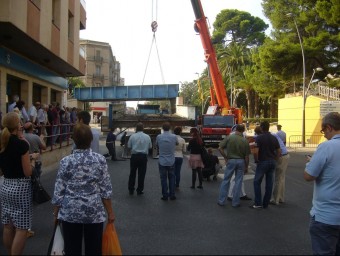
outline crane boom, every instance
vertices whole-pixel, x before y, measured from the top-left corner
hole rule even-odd
[[[224,112],[226,114],[230,108],[230,107],[221,73],[220,74],[219,68],[217,64],[217,59],[215,51],[212,44],[210,34],[207,23],[200,0],[191,0],[196,20],[195,21],[195,29],[200,35],[200,36],[204,51],[205,59],[208,64],[209,69],[212,82],[213,82],[214,89],[217,100],[218,105],[222,108],[222,113]],[[211,95],[211,98],[214,98],[214,95]]]
[[[219,70],[216,54],[211,39],[206,17],[205,17],[201,2],[200,0],[191,0],[192,5],[196,19],[194,28],[197,33],[199,33],[204,51],[205,60],[208,64],[210,75],[213,85],[210,89],[211,99],[210,106],[206,114],[201,115],[200,130],[202,137],[205,142],[210,142],[215,143],[220,141],[222,137],[229,134],[233,125],[236,124],[242,123],[242,113],[241,109],[230,106],[227,95],[222,76]],[[217,107],[215,103],[215,96],[217,100]],[[221,111],[216,111],[218,106]]]

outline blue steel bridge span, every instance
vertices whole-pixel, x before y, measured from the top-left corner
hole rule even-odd
[[[112,86],[92,87],[74,88],[74,96],[77,100],[85,102],[95,102],[118,101],[141,101],[164,100],[172,100],[174,103],[179,91],[179,84],[164,84],[160,85],[141,85],[119,86]]]

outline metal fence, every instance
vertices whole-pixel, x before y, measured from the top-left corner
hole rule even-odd
[[[305,138],[305,148],[315,148],[321,143],[325,141],[325,139],[323,135],[306,135]],[[287,146],[291,148],[302,148],[302,136],[300,135],[293,135],[289,136],[288,144]]]
[[[336,100],[340,100],[340,90],[336,88],[331,88],[328,86],[323,86],[319,85],[317,89],[318,89],[318,94],[327,98],[327,100],[329,99]]]
[[[66,147],[73,144],[73,140],[71,139],[73,132],[73,124],[61,124],[57,125],[53,125],[39,126],[37,130],[38,130],[38,135],[40,135],[40,133],[44,134],[44,140],[46,144],[46,150],[41,150],[40,154],[41,153],[45,151],[52,151],[55,149],[59,149],[63,147]]]

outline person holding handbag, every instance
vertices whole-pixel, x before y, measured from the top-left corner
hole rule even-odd
[[[198,132],[197,128],[192,128],[190,129],[190,133],[192,137],[190,140],[187,148],[190,153],[189,161],[189,165],[192,170],[192,186],[189,188],[195,189],[195,185],[197,176],[198,176],[199,182],[199,186],[196,188],[203,189],[202,183],[203,181],[202,168],[204,168],[204,163],[203,165],[201,154],[202,152],[203,142]]]
[[[32,188],[31,183],[32,167],[30,161],[30,157],[35,158],[37,154],[29,155],[29,145],[22,135],[22,129],[19,116],[14,112],[9,112],[3,117],[2,122],[3,129],[1,133],[0,154],[0,168],[4,175],[4,182],[0,190],[1,212],[1,218],[3,226],[3,243],[9,255],[21,255],[24,249],[27,238],[27,232],[32,224],[33,209],[32,202]]]
[[[94,152],[90,148],[93,137],[90,126],[82,123],[77,123],[73,130],[73,137],[76,147],[71,155],[64,157],[60,162],[60,166],[57,174],[52,202],[54,209],[55,223],[57,220],[61,223],[64,239],[64,249],[65,255],[82,255],[82,242],[84,238],[85,255],[102,255],[102,242],[103,226],[107,216],[108,222],[113,222],[115,218],[112,207],[111,199],[112,195],[112,186],[107,164],[104,156]]]

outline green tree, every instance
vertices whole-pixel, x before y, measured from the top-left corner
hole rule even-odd
[[[339,72],[340,62],[340,53],[339,49],[340,43],[340,2],[336,0],[263,0],[262,4],[265,14],[270,21],[273,29],[269,38],[265,36],[264,31],[268,26],[260,19],[252,16],[248,13],[236,10],[223,10],[217,16],[214,26],[212,41],[214,42],[221,73],[223,77],[229,97],[232,95],[231,88],[235,88],[237,92],[242,91],[239,95],[237,102],[238,107],[245,108],[249,118],[258,115],[266,117],[277,117],[277,100],[286,93],[295,91],[296,86],[302,86],[302,61],[301,48],[297,31],[296,25],[301,36],[305,55],[306,73],[306,83],[308,83],[314,68],[319,67],[323,68],[324,72],[316,73],[314,78],[323,78],[328,74],[335,74]],[[328,85],[334,87],[338,86],[339,80],[327,81]],[[204,90],[209,91],[208,83],[201,83]],[[208,76],[203,72],[201,80]],[[289,12],[292,16],[288,17]]]
[[[302,85],[301,73],[302,75],[302,61],[300,44],[295,24],[296,23],[301,37],[304,50],[307,81],[311,75],[314,68],[319,67],[323,68],[325,72],[316,74],[316,77],[323,77],[329,73],[333,73],[340,68],[340,53],[339,48],[340,44],[339,9],[340,3],[336,0],[288,0],[284,1],[268,0],[263,0],[262,4],[265,14],[271,22],[274,30],[271,39],[267,39],[264,44],[260,49],[260,55],[262,67],[279,79],[287,81],[296,81]],[[290,13],[290,17],[286,16]]]
[[[201,105],[201,101],[199,96],[197,84],[197,80],[195,80],[191,82],[184,82],[181,87],[180,90],[179,94],[182,98],[183,96],[183,103],[186,105],[200,106]]]
[[[252,117],[254,116],[255,98],[256,94],[253,89],[253,85],[249,77],[250,73],[246,73],[246,70],[251,70],[251,66],[253,65],[251,57],[251,49],[257,47],[262,44],[265,38],[265,30],[269,27],[263,20],[248,13],[243,11],[233,10],[222,10],[217,16],[214,25],[213,40],[216,44],[216,49],[221,75],[222,73],[230,99],[233,95],[233,102],[229,101],[231,105],[236,105],[246,110],[247,116]],[[247,99],[243,102],[243,97],[239,97],[235,100],[236,96],[240,90],[244,91],[239,95],[241,96],[243,92]]]
[[[213,25],[214,27],[213,35],[212,37],[214,42],[228,44],[228,42],[232,42],[250,47],[261,45],[263,43],[265,36],[264,31],[269,27],[263,20],[257,17],[252,16],[250,13],[233,9],[225,9],[220,12],[216,17],[216,19]]]
[[[73,97],[74,95],[74,88],[79,88],[86,87],[82,79],[78,77],[69,77],[67,78],[68,82],[68,91],[69,95]]]
[[[74,97],[74,88],[81,88],[86,87],[86,86],[83,81],[80,77],[69,77],[67,78],[68,82],[68,94],[72,97]],[[89,102],[85,102],[84,105],[84,109],[87,111],[91,111],[91,104]]]

